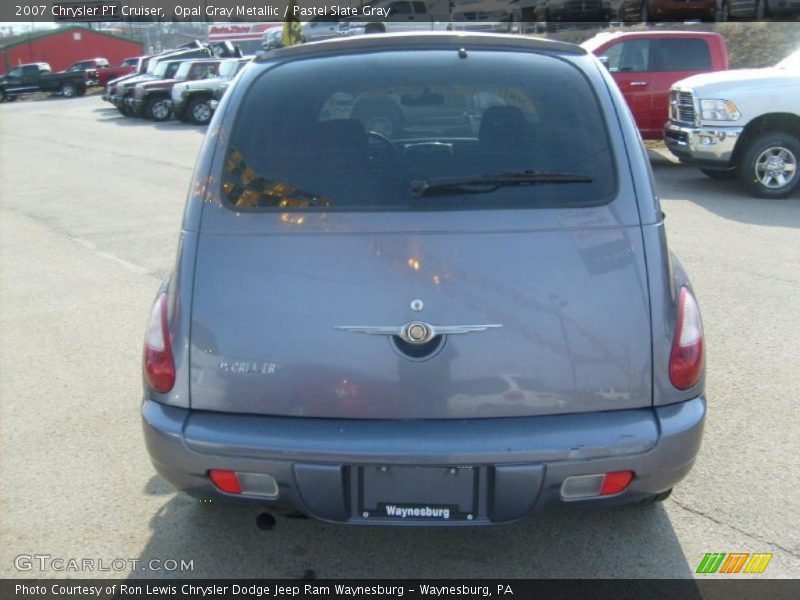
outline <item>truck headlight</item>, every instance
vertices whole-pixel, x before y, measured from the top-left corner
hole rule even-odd
[[[734,121],[741,118],[741,114],[735,104],[729,100],[715,99],[700,99],[701,117],[703,120],[726,121]]]

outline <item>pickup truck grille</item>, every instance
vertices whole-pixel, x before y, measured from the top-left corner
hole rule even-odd
[[[670,117],[679,122],[694,124],[696,115],[693,96],[691,92],[679,91],[674,90],[670,92]]]

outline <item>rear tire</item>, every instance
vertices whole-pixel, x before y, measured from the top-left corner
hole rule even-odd
[[[170,109],[167,103],[168,99],[165,97],[155,97],[148,100],[145,109],[145,116],[150,119],[156,122],[162,122],[168,120],[170,117]]]
[[[196,125],[207,125],[210,121],[213,115],[210,107],[208,98],[196,98],[191,101],[188,106],[186,112],[189,120]]]
[[[702,173],[712,179],[717,180],[731,180],[736,178],[736,170],[729,170],[725,171],[706,169],[699,169]]]
[[[60,88],[60,93],[63,97],[68,98],[72,98],[76,96],[78,92],[77,88],[74,84],[70,83],[63,83]]]
[[[758,198],[773,199],[781,199],[790,196],[800,185],[800,174],[797,170],[800,166],[800,139],[790,134],[774,131],[765,133],[749,142],[740,156],[737,170],[740,182],[750,195]]]

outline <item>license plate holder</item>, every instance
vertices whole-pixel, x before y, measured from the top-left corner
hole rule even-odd
[[[412,466],[391,466],[369,465],[356,467],[358,498],[357,502],[358,516],[367,519],[411,521],[448,521],[471,520],[477,517],[479,490],[479,468],[470,466],[446,467]]]

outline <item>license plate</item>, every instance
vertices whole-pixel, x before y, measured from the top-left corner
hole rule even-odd
[[[478,468],[472,467],[366,466],[357,467],[358,499],[358,511],[361,518],[409,521],[440,521],[471,520],[476,517],[478,502]]]

